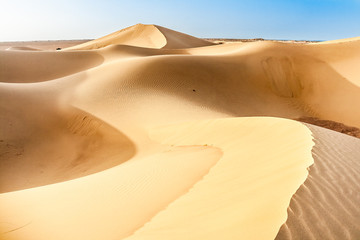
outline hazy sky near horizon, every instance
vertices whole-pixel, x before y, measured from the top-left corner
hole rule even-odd
[[[199,37],[230,38],[256,38],[277,39],[328,40],[360,36],[360,0],[225,0],[221,1],[207,0],[167,0],[134,0],[130,1],[114,0],[0,0],[0,41],[52,40],[61,39],[84,39],[97,38],[138,23],[156,24]]]

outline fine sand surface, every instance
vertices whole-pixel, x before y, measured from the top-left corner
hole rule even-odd
[[[315,145],[312,151],[314,159],[314,164],[310,169],[310,174],[305,182],[292,198],[288,211],[288,219],[285,225],[281,227],[276,239],[360,239],[360,210],[359,206],[360,198],[360,184],[359,180],[360,172],[360,139],[348,136],[318,127],[311,125],[307,125],[312,132],[315,140]],[[323,232],[318,230],[323,228]]]
[[[58,51],[38,51],[31,46],[16,46],[0,51],[0,183],[0,239],[22,240],[63,239],[306,239],[357,239],[360,235],[359,195],[360,165],[359,139],[294,120],[317,124],[356,136],[360,123],[360,109],[356,105],[360,100],[360,40],[356,39],[324,43],[244,42],[217,44],[155,25],[138,24],[103,37]]]

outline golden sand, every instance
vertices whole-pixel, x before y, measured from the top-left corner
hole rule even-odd
[[[0,205],[0,239],[55,239],[276,239],[300,239],[304,236],[329,236],[329,228],[311,223],[324,221],[329,214],[313,202],[317,195],[323,196],[337,188],[344,192],[356,191],[358,185],[335,180],[341,175],[332,174],[333,181],[321,180],[324,161],[330,165],[340,158],[327,156],[327,144],[332,138],[341,139],[342,134],[328,134],[329,129],[315,128],[290,119],[320,119],[360,127],[360,109],[355,104],[360,101],[359,77],[360,39],[314,44],[271,42],[224,43],[219,45],[159,26],[139,24],[103,37],[58,51],[39,51],[19,46],[0,53]],[[347,232],[347,236],[359,236],[359,228],[348,222],[359,221],[359,210],[352,208],[352,213],[341,214],[334,210],[338,231]],[[334,193],[328,206],[337,208],[358,202],[358,194],[348,194],[346,200]],[[350,155],[344,155],[344,168],[351,181],[359,181],[358,167]],[[360,139],[352,138],[330,148],[334,150],[346,148],[349,153],[359,144]],[[316,211],[316,218],[304,214]],[[305,216],[299,223],[296,213]],[[316,184],[307,184],[314,176]],[[295,203],[300,212],[292,211]]]

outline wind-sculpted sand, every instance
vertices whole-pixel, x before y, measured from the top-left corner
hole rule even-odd
[[[360,239],[360,210],[358,206],[360,201],[360,184],[359,180],[360,172],[360,139],[348,136],[318,127],[311,125],[307,125],[312,132],[315,139],[315,145],[312,151],[314,159],[314,164],[310,169],[310,173],[307,179],[293,197],[288,210],[288,219],[285,225],[283,225],[278,234],[276,239]]]
[[[16,46],[0,52],[0,192],[0,239],[210,239],[357,239],[360,235],[360,217],[356,204],[360,202],[358,189],[360,156],[358,150],[359,139],[293,120],[297,119],[314,123],[338,123],[326,125],[356,130],[360,127],[360,109],[356,105],[360,100],[360,72],[357,64],[360,60],[360,41],[356,39],[322,43],[246,42],[217,44],[155,25],[139,24],[97,39],[57,51],[44,51]]]

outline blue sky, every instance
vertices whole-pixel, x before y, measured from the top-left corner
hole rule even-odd
[[[137,23],[156,24],[199,37],[240,38],[293,39],[320,40],[328,40],[360,36],[360,0],[222,0],[194,0],[190,1],[186,0],[117,0],[0,0],[0,41],[75,39],[97,38]]]

